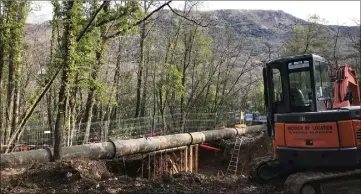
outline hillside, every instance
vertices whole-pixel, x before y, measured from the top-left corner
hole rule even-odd
[[[214,40],[217,37],[225,35],[221,32],[228,31],[240,39],[244,38],[245,40],[244,45],[250,49],[251,47],[260,51],[266,49],[265,45],[268,44],[273,48],[277,48],[291,36],[295,24],[305,24],[308,22],[283,11],[263,10],[216,10],[214,11],[206,11],[198,12],[200,19],[206,23],[208,32]],[[347,55],[353,53],[345,46],[350,43],[347,37],[348,32],[354,35],[360,35],[360,26],[343,26],[329,25],[328,28],[331,35],[334,37],[339,27],[340,29],[339,40],[340,50],[342,55]],[[159,32],[159,35],[165,35],[169,33],[171,29],[176,28],[176,22],[180,19],[168,10],[160,10],[157,17],[158,21],[155,31]],[[27,37],[32,40],[36,38],[40,43],[44,43],[50,39],[51,31],[49,21],[42,24],[28,24],[27,29]],[[136,45],[128,45],[127,47],[131,48]],[[138,49],[133,49],[131,50],[135,51]]]
[[[206,21],[209,20],[209,25],[210,33],[213,37],[216,36],[220,29],[230,26],[232,31],[236,33],[239,37],[244,36],[251,42],[259,47],[264,47],[264,44],[267,43],[275,48],[290,38],[292,32],[296,24],[307,24],[307,21],[303,20],[283,11],[263,10],[218,10],[214,11],[207,11],[200,14],[204,17]],[[329,25],[328,28],[331,35],[334,37],[339,27],[340,28],[340,32],[339,36],[341,36],[339,44],[341,45],[341,52],[345,54],[352,52],[343,46],[350,43],[345,39],[347,36],[347,32],[359,36],[360,32],[360,26],[343,26]],[[164,10],[162,14],[166,14],[167,10]]]
[[[148,73],[144,79],[148,89],[146,92],[150,92],[157,87],[153,82],[158,82],[162,77],[167,47],[171,43],[176,45],[167,63],[171,63],[181,69],[185,63],[185,36],[189,36],[196,27],[199,33],[196,42],[197,46],[191,52],[192,58],[188,58],[189,67],[184,73],[186,78],[184,82],[186,98],[190,98],[189,102],[194,110],[189,111],[200,111],[204,106],[216,108],[216,101],[209,102],[220,96],[210,97],[212,92],[225,93],[229,89],[230,93],[227,100],[219,102],[220,106],[229,107],[246,103],[250,94],[244,92],[244,88],[249,88],[249,83],[254,94],[256,88],[253,84],[262,79],[261,71],[262,63],[270,58],[278,58],[280,46],[289,39],[292,34],[295,24],[306,24],[307,22],[282,11],[256,10],[227,10],[203,11],[189,17],[193,20],[200,22],[208,27],[197,27],[193,23],[183,20],[169,10],[161,10],[151,19],[149,27],[153,28],[149,31],[147,60],[145,73]],[[139,35],[128,35],[115,38],[108,42],[109,46],[104,63],[99,71],[101,81],[111,87],[114,83],[115,77],[120,80],[117,82],[118,92],[117,101],[124,111],[118,113],[127,118],[134,114],[137,85],[138,66],[140,49]],[[50,21],[40,24],[28,24],[26,30],[27,60],[30,66],[28,74],[30,77],[29,88],[37,87],[39,80],[31,78],[33,75],[37,75],[41,69],[46,69],[49,62],[50,41],[52,33]],[[350,64],[358,64],[359,54],[352,50],[351,42],[348,37],[348,33],[360,36],[360,26],[341,26],[329,25],[328,30],[333,37],[340,28],[337,52],[338,58],[347,60]],[[183,22],[181,36],[177,41],[176,37],[179,21]],[[147,109],[152,110],[153,96],[147,96]],[[169,110],[179,110],[179,99],[177,99]],[[197,100],[209,98],[201,103],[196,103],[192,92],[198,92]],[[218,82],[224,84],[222,91],[215,91]],[[196,56],[199,51],[203,52],[201,57]],[[245,69],[249,69],[243,76],[241,72]],[[93,66],[89,62],[81,65]],[[86,85],[83,92],[87,93]],[[213,73],[209,72],[216,67]],[[121,73],[115,75],[115,71]],[[170,84],[180,84],[175,82]],[[255,104],[261,103],[251,102]]]

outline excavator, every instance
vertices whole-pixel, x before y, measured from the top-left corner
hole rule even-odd
[[[251,162],[249,178],[261,183],[265,183],[280,177],[284,178],[284,189],[286,194],[308,194],[323,193],[324,185],[342,181],[357,181],[361,186],[361,145],[360,100],[359,87],[355,71],[347,64],[337,66],[331,64],[323,57],[313,54],[305,54],[277,59],[267,62],[263,70],[265,108],[267,113],[267,134],[273,141],[273,156],[256,158]]]

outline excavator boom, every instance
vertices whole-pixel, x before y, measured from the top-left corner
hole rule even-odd
[[[359,88],[355,70],[351,69],[348,64],[344,64],[346,65],[339,66],[336,71],[334,83],[335,85],[334,89],[334,93],[333,108],[338,108],[350,106],[359,106],[360,104]]]

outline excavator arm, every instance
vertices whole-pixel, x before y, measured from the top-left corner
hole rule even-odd
[[[359,88],[355,70],[351,69],[348,64],[344,64],[346,65],[339,66],[336,71],[336,73],[334,77],[334,93],[333,108],[340,108],[350,106],[358,106],[360,103]]]

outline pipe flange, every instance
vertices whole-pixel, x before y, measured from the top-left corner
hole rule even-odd
[[[193,141],[194,141],[192,134],[190,132],[186,133],[189,134],[191,138],[190,144],[187,146],[193,145]]]
[[[111,157],[111,159],[114,159],[116,155],[116,151],[117,152],[115,143],[110,139],[109,138],[107,142],[111,143],[113,147],[114,153]]]

